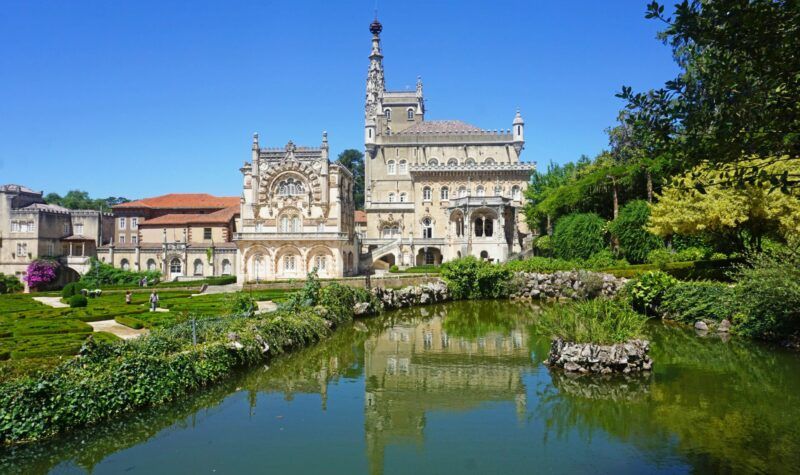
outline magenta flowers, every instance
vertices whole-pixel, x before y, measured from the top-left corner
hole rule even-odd
[[[28,265],[25,280],[28,284],[30,288],[36,288],[40,286],[51,282],[56,279],[56,272],[59,265],[58,262],[51,260],[44,260],[40,259],[32,262]]]

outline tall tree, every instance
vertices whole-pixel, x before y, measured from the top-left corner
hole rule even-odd
[[[355,149],[346,149],[339,154],[337,161],[350,170],[354,177],[354,187],[353,192],[356,209],[363,210],[365,203],[365,178],[364,157],[363,153]]]
[[[49,193],[44,197],[45,203],[62,206],[71,209],[89,209],[105,211],[109,211],[112,206],[130,201],[123,197],[113,197],[94,199],[89,196],[88,192],[80,190],[70,190],[67,194],[62,197],[57,193]]]
[[[646,18],[663,22],[665,28],[658,36],[672,48],[673,56],[681,71],[677,77],[666,82],[663,88],[635,94],[630,87],[624,87],[619,96],[627,101],[627,122],[636,127],[645,127],[670,150],[670,159],[691,166],[707,161],[713,164],[738,164],[753,157],[768,158],[764,165],[800,156],[800,53],[800,9],[796,0],[685,0],[676,5],[672,17],[664,13],[664,7],[654,0],[647,6]],[[763,167],[735,166],[716,177],[717,182],[742,185],[758,182],[789,193],[789,188],[800,186],[800,169],[776,175]]]

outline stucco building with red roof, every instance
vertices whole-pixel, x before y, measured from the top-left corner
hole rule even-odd
[[[241,197],[219,197],[203,193],[174,193],[129,202],[114,206],[114,231],[111,243],[98,249],[98,258],[121,269],[159,271],[165,280],[188,279],[237,274],[237,249],[232,237],[237,229]]]

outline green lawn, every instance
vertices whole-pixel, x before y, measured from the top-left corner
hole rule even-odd
[[[34,294],[0,295],[0,360],[49,357],[75,354],[92,331],[92,327],[85,322],[114,319],[127,326],[150,328],[170,325],[178,321],[190,318],[218,317],[227,313],[229,294],[215,294],[192,297],[189,291],[159,291],[160,307],[168,309],[168,312],[148,312],[149,292],[139,292],[132,294],[132,304],[125,304],[125,293],[112,293],[89,299],[87,308],[54,308],[33,300]],[[280,302],[286,298],[287,291],[270,289],[250,292],[255,299],[260,301],[271,300]],[[94,334],[96,338],[113,339],[117,337],[100,332]]]

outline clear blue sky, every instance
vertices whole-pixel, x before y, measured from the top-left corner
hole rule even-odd
[[[0,183],[19,183],[45,192],[84,189],[94,197],[119,196],[135,198],[173,192],[205,192],[235,196],[241,193],[240,165],[248,159],[252,132],[259,131],[263,146],[282,146],[290,139],[301,145],[319,145],[322,130],[328,130],[333,155],[347,148],[362,149],[363,104],[374,0],[280,1],[10,1],[3,2],[0,18]],[[390,89],[413,87],[418,74],[424,80],[428,119],[460,119],[486,129],[510,128],[516,106],[521,108],[526,124],[525,161],[564,163],[585,154],[592,156],[608,144],[603,130],[614,123],[622,102],[613,96],[624,83],[638,89],[657,87],[677,72],[668,48],[655,38],[659,25],[643,18],[647,0],[579,1],[382,0],[379,6],[387,84]]]

